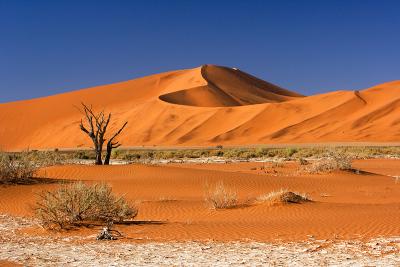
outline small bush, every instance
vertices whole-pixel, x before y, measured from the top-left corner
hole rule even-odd
[[[87,152],[83,151],[78,151],[75,156],[77,159],[81,159],[85,160],[90,159],[90,157]]]
[[[67,154],[63,154],[59,152],[43,151],[38,152],[34,152],[30,151],[32,152],[23,152],[22,154],[18,154],[16,155],[21,155],[21,157],[25,157],[31,161],[31,163],[38,167],[44,167],[58,165],[63,164],[68,162]]]
[[[257,202],[268,203],[272,205],[279,204],[298,203],[310,201],[309,197],[305,194],[298,193],[296,192],[292,192],[286,189],[282,189],[280,190],[271,192],[265,195],[263,195],[257,198]]]
[[[331,152],[328,157],[320,160],[315,161],[311,164],[305,167],[305,170],[310,173],[320,173],[329,172],[337,170],[352,170],[352,158],[349,156],[343,153],[335,153]]]
[[[308,165],[309,163],[307,160],[301,157],[298,159],[299,164],[305,166],[303,165]]]
[[[291,157],[298,152],[298,149],[294,148],[288,148],[286,151],[287,158],[288,157],[290,158]]]
[[[14,154],[0,153],[0,183],[16,183],[23,182],[23,180],[30,179],[34,176],[37,170],[38,166],[31,159],[27,152],[22,152],[24,153]]]
[[[237,206],[238,204],[237,193],[235,190],[226,188],[223,182],[221,181],[216,184],[210,188],[207,184],[206,186],[205,195],[205,199],[210,205],[213,209],[224,209],[233,208]]]
[[[222,150],[212,150],[209,152],[209,156],[211,157],[214,156],[219,157],[223,157],[224,155],[224,151]]]
[[[128,204],[124,197],[118,197],[113,194],[111,187],[105,184],[101,184],[87,185],[81,182],[60,186],[56,191],[44,191],[39,194],[39,199],[36,204],[36,215],[44,227],[51,229],[64,229],[79,225],[80,222],[88,221],[111,222],[134,218],[137,214],[136,208]]]
[[[111,158],[113,159],[117,159],[120,158],[123,152],[121,150],[117,149],[113,149],[111,154]]]

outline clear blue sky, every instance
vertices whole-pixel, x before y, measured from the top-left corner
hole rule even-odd
[[[400,1],[336,0],[252,1],[248,0],[236,1],[171,1],[144,1],[25,0],[0,0],[0,102],[5,102],[42,96],[125,80],[171,70],[195,67],[207,63],[236,67],[266,80],[307,95],[341,89],[358,89],[393,80],[400,79]]]

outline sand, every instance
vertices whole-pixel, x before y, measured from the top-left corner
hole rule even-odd
[[[287,90],[235,69],[210,65],[205,65],[197,68],[162,73],[124,82],[90,88],[42,98],[0,104],[0,148],[4,150],[70,148],[90,147],[90,141],[79,129],[78,124],[82,116],[78,109],[81,102],[92,105],[95,109],[113,113],[113,129],[127,120],[129,125],[119,138],[124,147],[141,146],[198,146],[306,143],[347,142],[398,142],[400,137],[400,81],[390,82],[360,91],[339,91],[305,97],[293,91]]]
[[[50,178],[110,183],[115,193],[123,194],[138,207],[139,213],[135,220],[141,223],[130,225],[113,225],[124,236],[116,241],[94,241],[102,225],[75,230],[56,232],[43,229],[33,215],[33,206],[36,200],[36,194],[42,190],[55,189],[58,184],[9,185],[0,187],[0,266],[52,266],[56,265],[85,266],[135,265],[140,266],[178,265],[267,266],[324,266],[328,265],[343,266],[398,266],[400,262],[400,198],[400,183],[395,177],[400,176],[400,159],[373,159],[369,160],[357,160],[352,164],[361,172],[345,171],[311,175],[300,171],[296,162],[288,162],[281,164],[254,162],[200,164],[196,163],[145,165],[113,165],[107,166],[77,165],[54,166],[41,169],[37,175]],[[213,210],[204,199],[205,184],[211,185],[220,181],[238,192],[239,200],[249,204],[231,209]],[[249,201],[261,195],[282,188],[308,194],[312,201],[299,204],[274,205]]]
[[[197,241],[213,240],[222,241],[253,240],[257,241],[296,240],[304,240],[311,236],[322,239],[374,238],[381,236],[400,236],[400,203],[399,199],[400,185],[394,178],[385,174],[387,169],[391,169],[391,175],[400,175],[400,160],[380,159],[375,161],[375,173],[334,172],[327,174],[298,174],[296,163],[290,163],[282,167],[275,167],[273,172],[266,172],[261,169],[264,163],[200,164],[178,164],[151,166],[143,165],[99,166],[84,166],[76,165],[51,167],[41,170],[41,176],[63,179],[82,180],[89,182],[108,182],[116,193],[125,194],[126,198],[137,203],[139,210],[138,220],[163,222],[159,224],[152,223],[135,226],[118,226],[128,237],[159,241]],[[206,184],[213,185],[222,180],[226,186],[237,190],[239,199],[244,202],[266,193],[284,188],[294,191],[307,193],[313,201],[299,204],[273,206],[261,203],[233,209],[221,210],[212,210],[204,200]],[[32,216],[32,206],[35,201],[35,194],[41,190],[54,188],[58,185],[49,184],[45,185],[0,186],[0,212],[16,216]],[[355,162],[355,166],[368,166],[368,160]],[[271,171],[273,166],[265,166]]]
[[[379,238],[362,241],[332,241],[311,239],[303,242],[277,243],[242,242],[173,242],[163,243],[159,242],[129,243],[121,241],[105,242],[93,241],[94,236],[72,236],[68,237],[56,236],[33,236],[25,234],[21,231],[34,224],[21,218],[0,215],[0,244],[2,248],[0,252],[0,258],[6,259],[5,266],[13,266],[17,262],[24,266],[148,266],[286,266],[398,266],[400,262],[400,238]],[[3,229],[14,229],[13,234]]]
[[[253,162],[203,164],[199,163],[140,165],[142,164],[106,166],[67,165],[44,168],[38,172],[39,177],[109,183],[117,194],[122,194],[139,208],[138,224],[116,226],[125,238],[107,245],[91,241],[98,232],[98,227],[56,233],[40,228],[34,218],[33,208],[39,191],[56,189],[57,184],[0,185],[0,266],[18,263],[33,265],[110,265],[110,259],[121,265],[131,264],[144,265],[175,264],[180,261],[200,265],[280,264],[307,265],[335,264],[344,265],[394,265],[399,263],[400,223],[400,159],[371,159],[354,161],[353,166],[361,172],[339,171],[323,174],[310,174],[300,171],[296,161],[280,164]],[[81,102],[113,114],[110,132],[127,120],[129,125],[119,138],[124,147],[207,147],[219,145],[234,146],[265,144],[275,145],[340,143],[363,144],[367,143],[388,144],[400,141],[400,81],[390,82],[360,91],[339,91],[311,96],[305,96],[259,79],[236,69],[211,65],[205,65],[197,68],[163,73],[124,82],[85,89],[47,97],[0,104],[0,149],[9,150],[66,148],[71,149],[91,147],[88,139],[78,128],[82,115],[78,109]],[[205,189],[222,181],[229,189],[237,191],[241,206],[231,209],[215,210],[205,201]],[[313,200],[299,204],[275,205],[254,201],[257,197],[282,188],[295,192],[305,193]]]

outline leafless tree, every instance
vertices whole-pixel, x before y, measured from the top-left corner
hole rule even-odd
[[[95,165],[103,165],[102,157],[103,147],[104,143],[107,141],[106,136],[106,132],[110,122],[112,114],[111,113],[105,114],[104,111],[97,113],[94,112],[92,107],[89,107],[82,102],[82,105],[86,123],[83,122],[82,118],[80,124],[80,129],[90,137],[93,143],[96,156]],[[119,134],[123,131],[128,122],[125,122],[121,128],[108,140],[107,145],[107,149],[105,158],[104,165],[108,165],[110,160],[112,149],[120,146],[119,141],[114,141]]]

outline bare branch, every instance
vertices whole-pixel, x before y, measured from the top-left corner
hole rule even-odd
[[[112,143],[113,139],[114,139],[119,135],[128,123],[129,122],[125,122],[121,128],[114,134],[115,135],[111,137],[109,141],[109,142],[111,141]]]
[[[105,114],[104,110],[98,113],[94,113],[92,106],[88,106],[82,102],[83,112],[82,112],[85,116],[86,122],[86,126],[82,119],[79,126],[81,130],[89,136],[92,140],[96,154],[96,164],[102,165],[102,160],[101,153],[102,155],[103,146],[106,140],[106,135],[107,129],[111,121],[112,115],[111,113]],[[126,126],[128,122],[125,122],[122,126],[112,137],[108,139],[107,146],[107,152],[104,164],[109,164],[111,153],[113,148],[117,148],[121,146],[118,142],[114,142],[114,140],[123,130]]]

